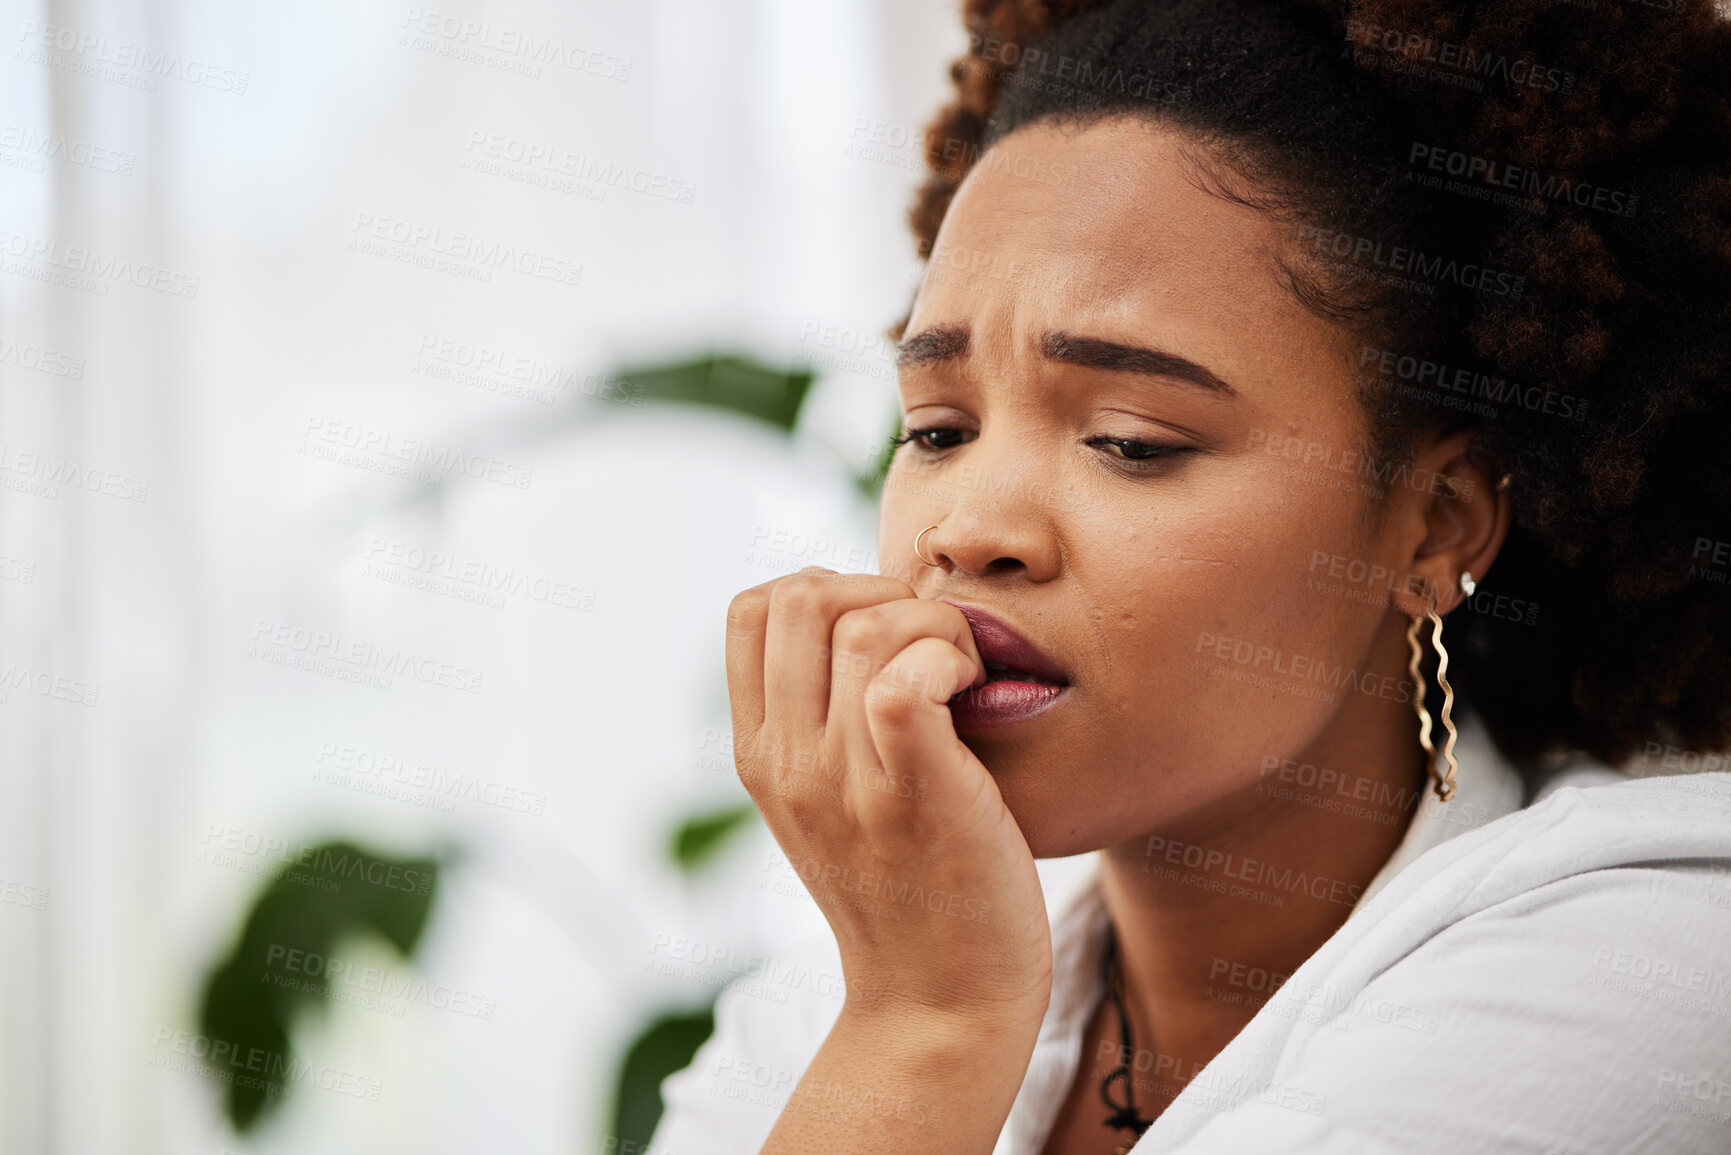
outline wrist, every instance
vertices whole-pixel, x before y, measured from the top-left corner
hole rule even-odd
[[[1026,1060],[1038,1035],[1049,1000],[1049,991],[1015,1000],[948,1006],[935,1006],[906,1002],[847,998],[836,1027],[854,1037],[890,1049],[910,1063],[935,1069],[977,1064],[985,1058]]]
[[[993,1148],[1021,1085],[1043,1015],[1044,1004],[937,1007],[857,998],[851,992],[835,1025],[787,1101],[762,1155],[798,1155],[818,1149],[857,1154],[917,1150],[985,1153]]]

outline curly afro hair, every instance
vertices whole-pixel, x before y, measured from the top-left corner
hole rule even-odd
[[[1666,747],[1715,752],[1731,747],[1731,222],[1731,25],[1702,0],[1293,0],[964,0],[970,50],[950,68],[956,94],[926,131],[927,178],[909,215],[921,257],[929,257],[947,207],[965,175],[996,140],[1031,122],[1139,115],[1180,128],[1217,190],[1290,222],[1299,257],[1286,270],[1295,293],[1312,309],[1358,329],[1365,342],[1358,386],[1381,457],[1403,459],[1418,433],[1476,429],[1473,452],[1512,483],[1513,527],[1488,586],[1449,620],[1456,686],[1507,756],[1532,770],[1578,750],[1614,765]],[[1508,600],[1479,606],[1496,589]]]

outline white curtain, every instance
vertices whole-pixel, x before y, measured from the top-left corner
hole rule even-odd
[[[759,832],[726,854],[714,877],[687,885],[666,862],[667,832],[687,813],[744,798],[713,737],[728,727],[720,664],[723,608],[732,592],[807,564],[872,568],[875,517],[851,483],[894,420],[893,390],[880,331],[907,305],[916,268],[902,218],[919,170],[918,134],[963,43],[952,5],[916,0],[707,0],[277,5],[151,0],[112,4],[5,0],[0,78],[0,972],[0,1149],[23,1152],[564,1151],[599,1148],[618,1050],[654,1008],[702,1003],[710,988],[643,973],[658,941],[687,935],[751,953],[813,914],[798,902],[753,902],[769,844]],[[302,1054],[379,1097],[301,1085],[274,1120],[242,1142],[221,1123],[217,1084],[164,1062],[197,1026],[198,987],[280,849],[344,834],[403,854],[446,843],[462,847],[412,968],[364,943],[345,962],[420,975],[491,1003],[489,1018],[409,1002],[395,1011],[335,1002],[295,1040]],[[818,368],[821,380],[792,441],[738,417],[633,405],[611,370],[719,350]],[[355,653],[412,656],[385,688],[356,677]],[[471,792],[417,788],[432,773],[474,785]],[[475,592],[501,572],[523,578],[498,595]]]

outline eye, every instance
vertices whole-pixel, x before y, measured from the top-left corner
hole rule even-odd
[[[1194,450],[1192,446],[1146,442],[1132,439],[1098,436],[1088,440],[1087,444],[1099,447],[1105,447],[1110,455],[1132,462],[1149,462],[1172,458]]]
[[[891,439],[892,446],[897,447],[912,442],[916,443],[918,448],[929,451],[937,451],[952,448],[962,443],[966,431],[947,427],[932,427],[923,429],[909,429],[899,436]]]

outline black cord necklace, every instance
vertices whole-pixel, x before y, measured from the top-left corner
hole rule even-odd
[[[1113,1112],[1102,1121],[1107,1126],[1134,1133],[1115,1150],[1115,1155],[1126,1155],[1154,1120],[1142,1117],[1135,1105],[1131,1072],[1135,1053],[1131,1028],[1122,993],[1122,976],[1119,964],[1115,931],[1108,921],[1106,941],[1101,961],[1101,975],[1108,996],[1112,999],[1118,1015],[1122,1044],[1120,1065],[1106,1076],[1101,1086],[1102,1099]],[[1121,1079],[1124,1087],[1124,1103],[1116,1102],[1110,1093],[1113,1083]]]

